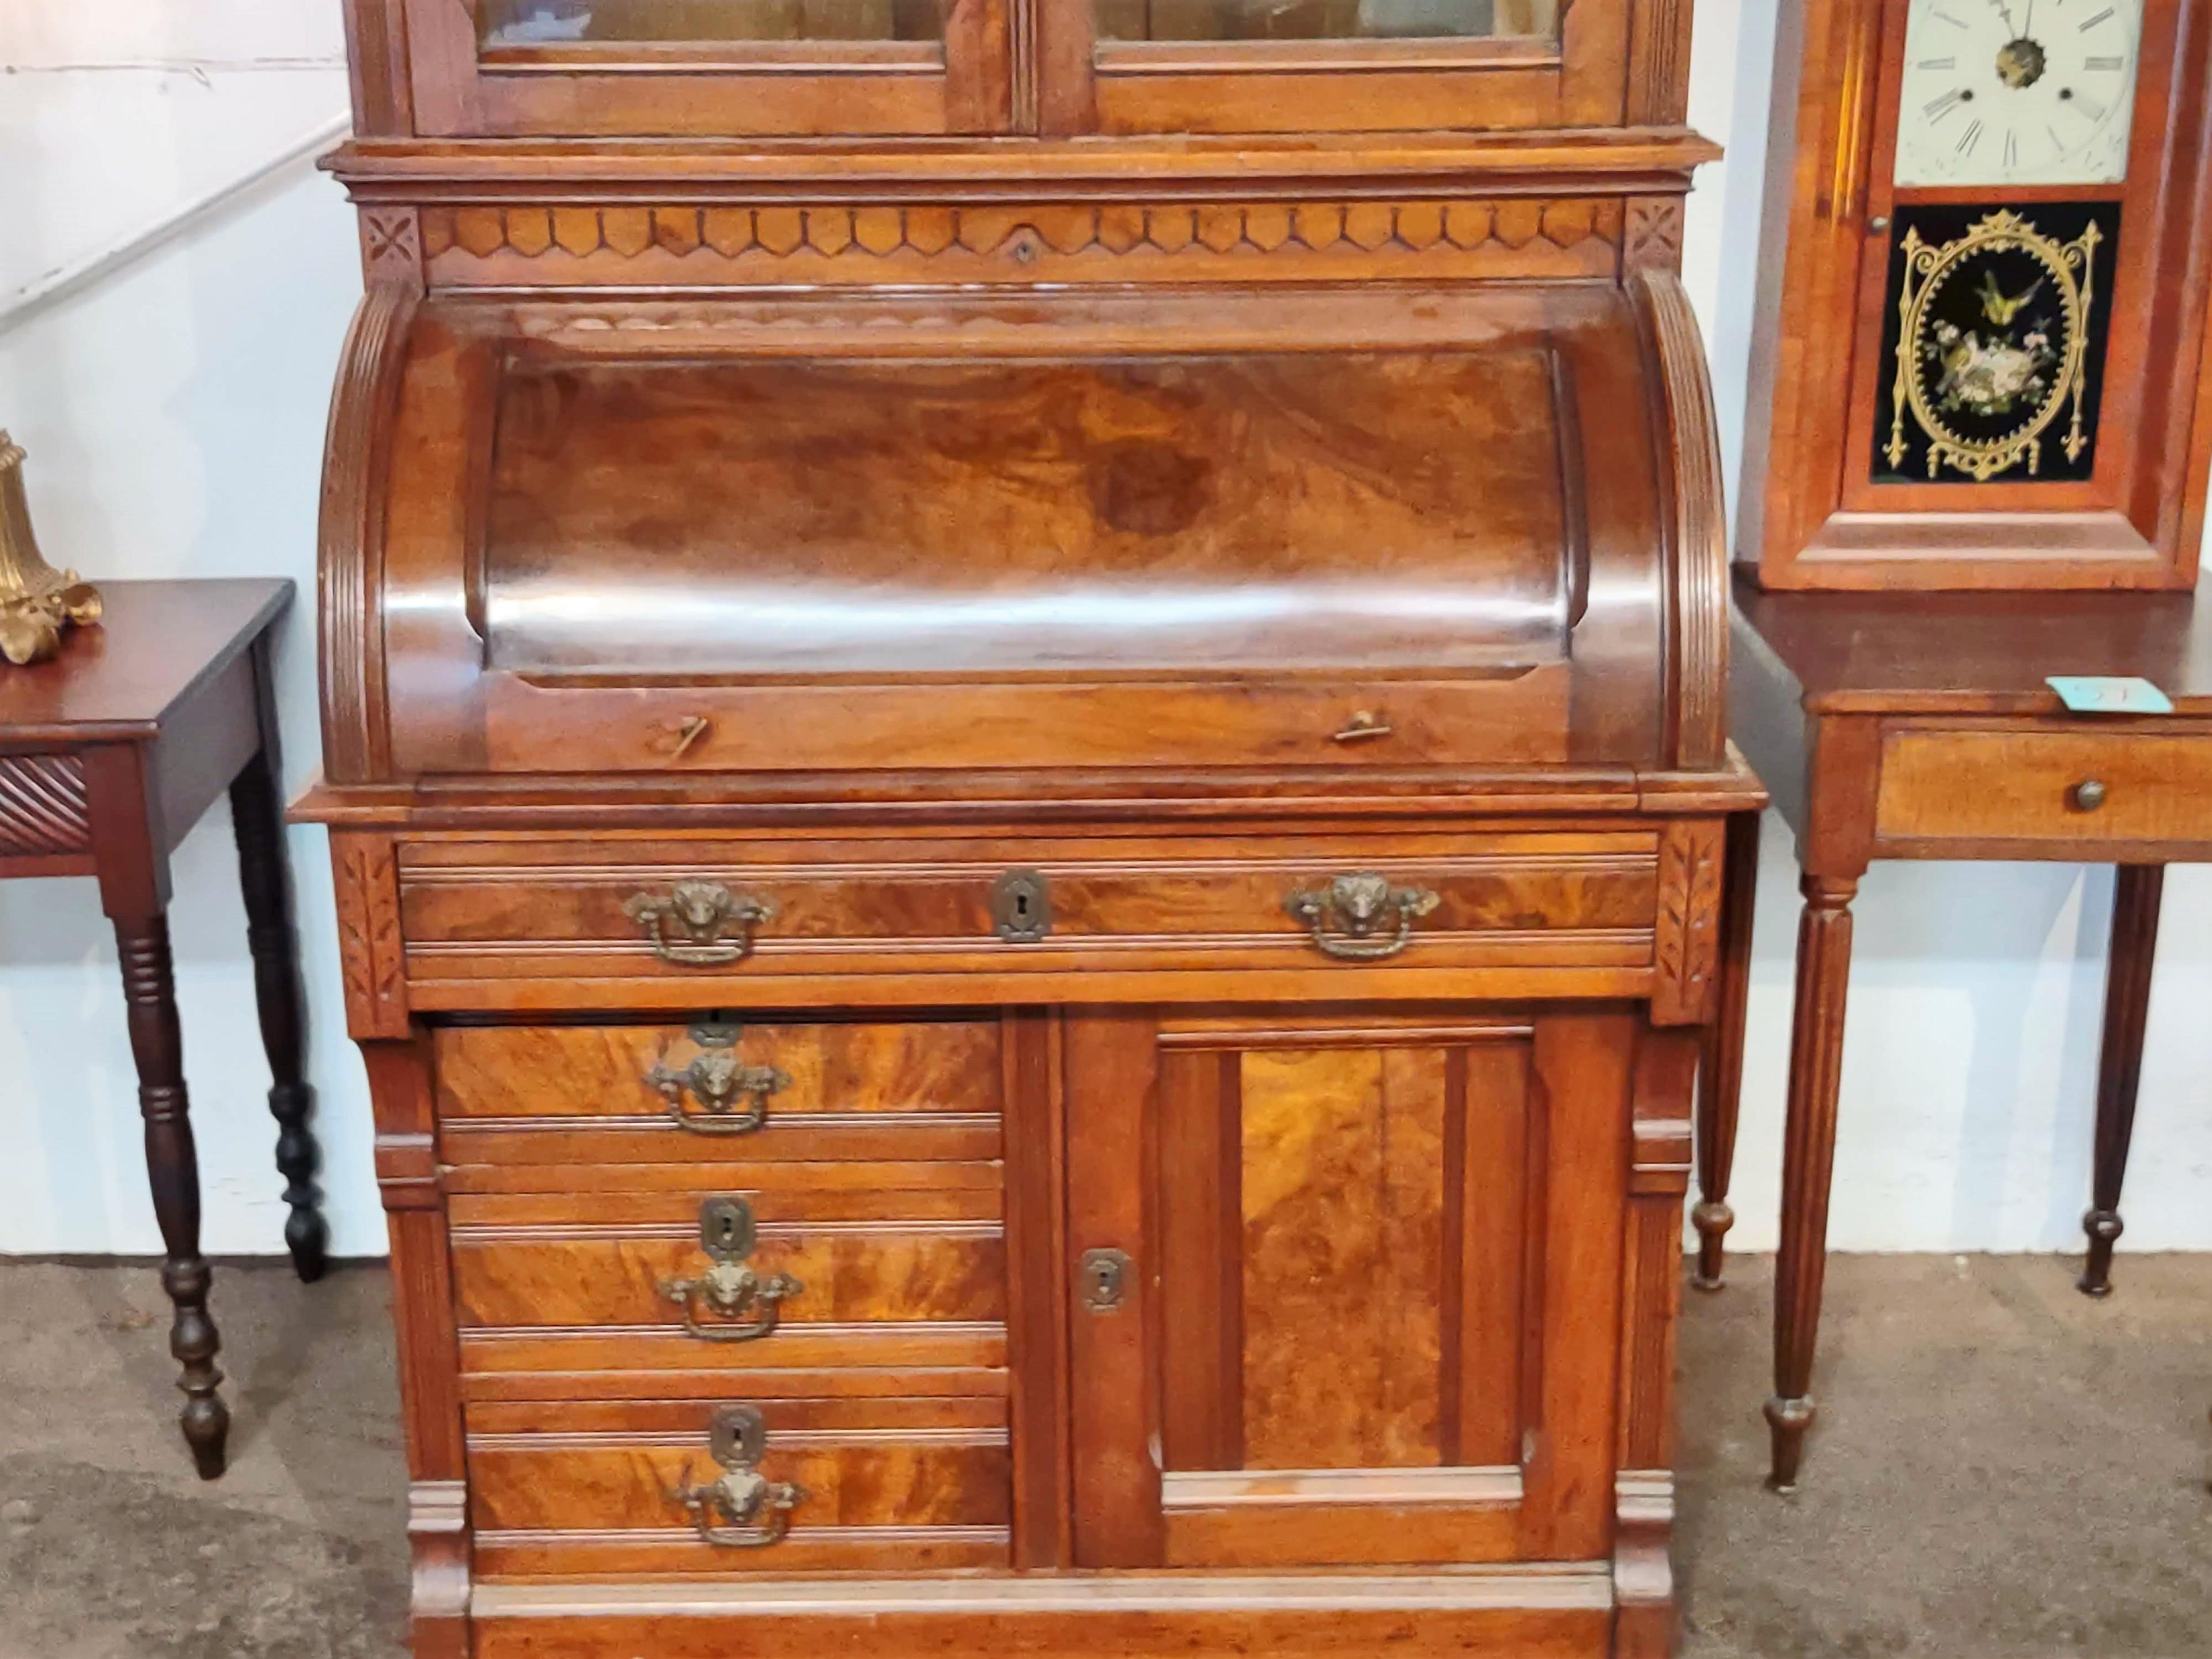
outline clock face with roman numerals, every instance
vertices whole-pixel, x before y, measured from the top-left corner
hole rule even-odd
[[[2143,0],[1911,0],[1902,76],[1895,179],[1899,186],[2117,183],[2125,178]]]

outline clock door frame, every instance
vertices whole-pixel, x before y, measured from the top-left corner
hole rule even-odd
[[[2212,442],[2212,385],[2205,349],[2212,276],[2212,93],[2203,68],[2212,60],[2212,7],[2151,2],[2145,9],[2126,181],[2106,185],[1893,186],[1908,0],[1787,0],[1779,35],[1762,262],[1737,527],[1737,556],[1766,588],[1869,591],[1930,589],[2192,589],[2196,581]],[[2117,204],[2121,230],[2106,312],[2106,355],[2093,474],[2087,481],[1878,483],[1873,478],[1875,428],[1891,366],[1883,353],[1893,222],[1899,207],[2100,202]],[[2159,385],[2153,366],[2175,364],[2172,380]]]

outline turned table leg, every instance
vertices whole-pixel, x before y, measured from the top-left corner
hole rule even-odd
[[[2095,1123],[2092,1206],[2082,1219],[2088,1239],[2087,1263],[2077,1285],[2087,1295],[2100,1297],[2109,1294],[2112,1250],[2124,1227],[2118,1212],[2136,1112],[2164,874],[2161,865],[2124,865],[2118,867]]]
[[[1699,1238],[1696,1286],[1711,1291],[1722,1286],[1724,1237],[1735,1218],[1726,1200],[1731,1177],[1738,1121],[1761,818],[1756,811],[1731,815],[1727,823],[1724,915],[1718,1017],[1707,1030],[1698,1069],[1696,1113],[1696,1156],[1700,1200],[1692,1212]]]
[[[1826,1241],[1834,1152],[1852,925],[1850,904],[1856,891],[1857,879],[1806,874],[1800,884],[1805,898],[1797,945],[1796,989],[1788,1097],[1775,1320],[1775,1394],[1764,1408],[1771,1431],[1771,1486],[1782,1492],[1795,1490],[1804,1437],[1816,1412],[1810,1389],[1826,1264]]]
[[[174,1307],[170,1349],[182,1368],[179,1386],[186,1396],[180,1425],[203,1479],[214,1479],[223,1472],[229,1414],[218,1393],[222,1376],[214,1363],[220,1346],[219,1334],[207,1309],[211,1270],[199,1251],[200,1198],[196,1153],[182,1070],[181,1042],[166,917],[157,913],[148,918],[115,920],[131,1042],[137,1066],[151,1194],[167,1253],[161,1282]]]
[[[327,1263],[328,1229],[320,1210],[322,1194],[314,1180],[319,1164],[319,1151],[308,1125],[313,1096],[303,1075],[303,994],[297,958],[279,797],[270,754],[265,747],[231,784],[230,793],[261,1031],[273,1079],[268,1103],[279,1127],[275,1164],[286,1181],[284,1200],[290,1208],[283,1234],[299,1278],[312,1283],[323,1274]]]

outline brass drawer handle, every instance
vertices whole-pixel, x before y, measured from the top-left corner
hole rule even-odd
[[[2105,805],[2108,798],[2108,787],[2101,781],[2092,778],[2077,782],[2068,793],[2069,802],[2075,810],[2084,812],[2094,811]]]
[[[690,1036],[702,1052],[681,1069],[658,1061],[642,1079],[665,1097],[670,1116],[681,1127],[699,1133],[742,1135],[759,1130],[768,1119],[769,1097],[789,1086],[792,1079],[778,1066],[742,1064],[733,1051],[742,1029],[734,1024],[703,1023],[690,1029]],[[686,1099],[696,1099],[703,1110],[688,1110]]]
[[[1394,733],[1387,716],[1372,710],[1361,709],[1353,712],[1346,724],[1333,734],[1332,740],[1339,744],[1349,744],[1389,737]]]
[[[641,891],[624,902],[624,913],[641,926],[656,956],[674,965],[696,968],[732,965],[747,957],[753,949],[753,930],[773,918],[775,908],[768,902],[736,895],[719,884],[692,878],[677,882],[666,896]]]
[[[718,1196],[705,1200],[700,1211],[700,1245],[714,1263],[700,1278],[663,1280],[658,1288],[662,1297],[684,1308],[684,1328],[690,1336],[709,1341],[743,1342],[764,1339],[778,1328],[781,1303],[803,1292],[804,1285],[790,1275],[780,1273],[763,1278],[746,1262],[757,1243],[757,1222],[750,1205],[742,1197]],[[702,1321],[702,1305],[713,1322]]]
[[[768,1481],[757,1470],[766,1449],[766,1428],[759,1409],[748,1404],[723,1407],[715,1413],[708,1434],[709,1454],[723,1471],[719,1479],[702,1486],[695,1483],[688,1463],[679,1486],[666,1495],[671,1502],[690,1511],[701,1540],[720,1548],[762,1548],[780,1542],[789,1530],[790,1511],[810,1495],[795,1483]]]
[[[1294,890],[1285,898],[1286,913],[1307,927],[1316,947],[1328,956],[1344,960],[1376,960],[1395,956],[1409,945],[1415,921],[1434,910],[1441,901],[1437,891],[1423,888],[1394,886],[1385,876],[1369,871],[1336,876],[1327,886]]]

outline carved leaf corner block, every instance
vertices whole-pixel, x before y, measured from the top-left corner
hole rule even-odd
[[[1659,855],[1652,1018],[1658,1024],[1695,1024],[1713,1018],[1718,989],[1720,920],[1723,890],[1723,823],[1702,819],[1671,823],[1662,836]]]
[[[331,837],[334,881],[337,902],[342,974],[349,1033],[357,1039],[404,1036],[409,1024],[396,859],[391,842],[385,836],[340,832]]]

